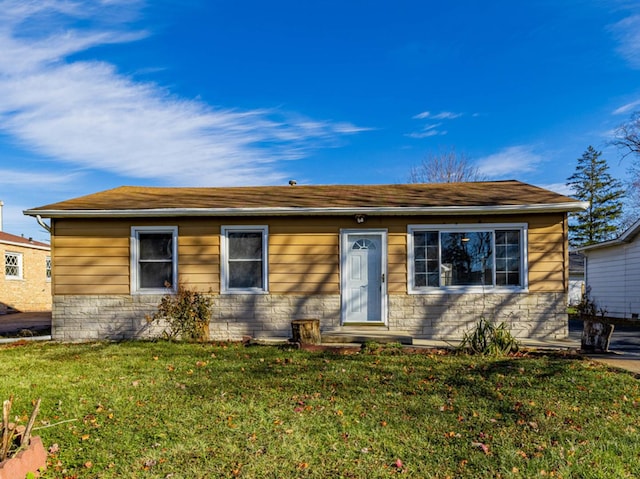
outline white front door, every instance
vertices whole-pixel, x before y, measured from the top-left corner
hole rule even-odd
[[[386,323],[385,311],[386,297],[386,283],[385,279],[386,267],[386,231],[374,231],[358,230],[357,232],[351,231],[343,232],[342,247],[342,295],[342,311],[343,323]]]

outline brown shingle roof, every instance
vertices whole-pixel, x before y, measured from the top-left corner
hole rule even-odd
[[[0,242],[5,243],[20,244],[20,245],[43,248],[50,248],[49,244],[44,243],[20,236],[15,235],[0,231]]]
[[[243,187],[185,187],[181,188],[125,186],[28,210],[26,214],[54,217],[69,212],[119,212],[141,210],[249,210],[283,209],[292,215],[297,208],[301,210],[338,209],[351,210],[364,209],[368,210],[453,208],[460,207],[495,207],[541,205],[552,205],[574,211],[579,203],[571,198],[534,186],[513,180],[492,182],[417,184],[371,185],[310,185]]]

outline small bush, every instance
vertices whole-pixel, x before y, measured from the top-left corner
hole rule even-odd
[[[210,295],[188,289],[180,284],[176,294],[168,294],[163,297],[156,312],[151,316],[147,318],[149,322],[163,320],[167,322],[169,327],[163,332],[165,339],[174,340],[209,341],[209,323],[214,299]]]
[[[481,317],[479,322],[474,329],[464,334],[462,341],[458,348],[459,351],[471,354],[478,354],[496,356],[502,356],[519,351],[519,343],[513,336],[505,323],[501,323],[497,326]]]

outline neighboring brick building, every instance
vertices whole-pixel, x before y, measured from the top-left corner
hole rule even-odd
[[[0,271],[0,314],[19,311],[19,312],[50,311],[52,302],[51,291],[51,250],[50,245],[27,238],[10,234],[0,231],[0,260],[2,264]]]

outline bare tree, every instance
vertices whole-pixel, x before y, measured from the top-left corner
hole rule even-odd
[[[467,155],[463,153],[459,153],[453,148],[436,153],[430,153],[424,158],[420,164],[411,168],[408,181],[411,183],[446,183],[476,181],[484,181],[486,178],[477,167],[473,165]]]
[[[628,170],[629,180],[626,181],[627,197],[625,212],[622,218],[621,226],[627,227],[634,223],[640,216],[640,111],[636,111],[631,116],[629,120],[617,127],[614,133],[614,139],[610,142],[624,152],[621,157],[625,158],[631,154],[633,158],[631,165]]]
[[[614,134],[614,138],[611,143],[624,151],[623,157],[632,154],[640,157],[640,112],[634,112],[631,116],[629,121],[617,127]]]

